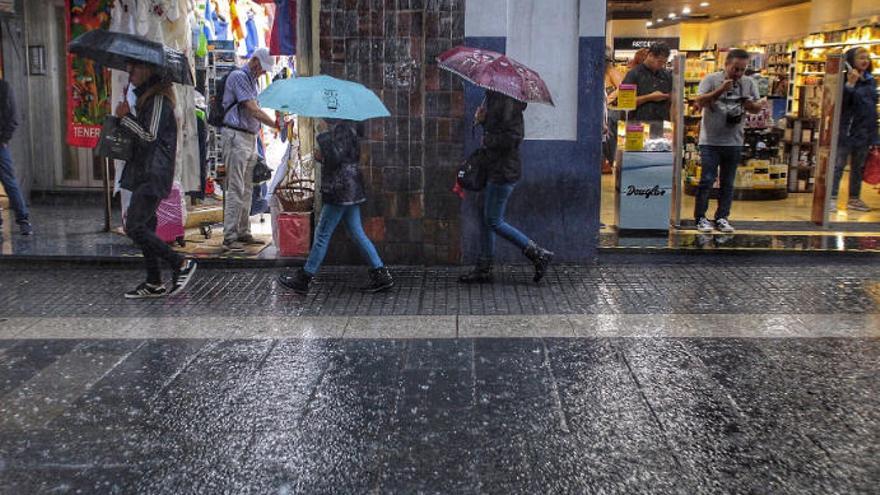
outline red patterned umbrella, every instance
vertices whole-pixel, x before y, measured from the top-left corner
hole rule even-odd
[[[505,94],[520,101],[542,103],[555,106],[546,84],[537,72],[502,54],[492,51],[464,46],[458,46],[443,53],[437,59],[441,67],[460,76],[478,86]]]

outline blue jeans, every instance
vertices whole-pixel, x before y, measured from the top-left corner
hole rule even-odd
[[[736,171],[741,159],[742,147],[738,146],[714,146],[700,145],[701,165],[701,178],[696,195],[694,216],[697,221],[705,216],[708,209],[709,198],[720,168],[721,172],[720,181],[720,195],[715,216],[716,220],[725,219],[729,217],[733,200],[733,196],[736,176]]]
[[[0,181],[9,199],[11,209],[15,212],[15,217],[17,224],[29,221],[29,212],[25,201],[23,197],[14,173],[14,169],[11,155],[9,151],[8,147],[0,147]]]
[[[339,223],[343,221],[350,237],[356,242],[365,258],[373,269],[382,267],[383,263],[379,256],[375,247],[366,235],[363,229],[359,205],[346,205],[324,204],[320,216],[313,245],[304,269],[308,274],[315,275],[319,269],[326,255],[331,237]]]
[[[856,147],[855,148],[839,145],[833,180],[832,196],[837,198],[839,190],[841,179],[848,160],[851,156],[850,166],[849,185],[849,199],[859,199],[861,190],[864,167],[866,161],[869,153],[869,146]]]
[[[484,201],[483,222],[481,230],[481,258],[490,260],[494,258],[496,249],[496,234],[523,250],[528,246],[530,239],[517,229],[504,221],[504,214],[508,200],[515,187],[515,183],[499,184],[488,182],[484,192]]]

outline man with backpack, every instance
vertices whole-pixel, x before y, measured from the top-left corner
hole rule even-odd
[[[223,105],[219,110],[222,117],[223,160],[226,166],[224,231],[223,252],[243,252],[245,245],[263,243],[253,237],[250,231],[249,217],[253,191],[253,172],[259,156],[257,150],[257,138],[262,124],[279,130],[278,122],[260,108],[257,102],[258,92],[258,77],[272,70],[274,65],[268,50],[264,48],[258,48],[246,65],[231,72],[225,79],[221,95],[216,98]],[[218,121],[216,114],[212,120]]]

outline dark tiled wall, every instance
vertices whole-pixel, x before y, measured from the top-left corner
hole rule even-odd
[[[460,199],[450,192],[458,162],[462,156],[464,99],[463,84],[447,72],[439,70],[435,60],[440,53],[464,41],[464,0],[320,0],[320,53],[322,73],[362,83],[376,92],[390,110],[393,117],[368,121],[362,125],[362,168],[368,183],[369,199],[362,211],[366,231],[387,263],[422,264],[458,263],[461,257],[460,224]],[[348,263],[360,262],[361,255],[340,228],[333,241],[328,261]]]

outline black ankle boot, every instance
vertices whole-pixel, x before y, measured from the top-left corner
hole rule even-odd
[[[279,283],[299,294],[304,295],[308,294],[309,286],[314,276],[304,271],[301,267],[292,274],[286,273],[279,275],[278,280]]]
[[[532,262],[535,268],[535,274],[533,278],[534,282],[539,282],[545,275],[547,267],[551,264],[554,253],[550,251],[540,247],[532,241],[530,241],[527,247],[523,251],[524,255]]]
[[[491,283],[494,281],[493,270],[493,260],[491,259],[479,258],[473,270],[463,275],[458,279],[460,283],[470,284],[475,283]]]
[[[370,280],[368,284],[360,289],[362,292],[371,293],[375,293],[387,290],[393,287],[394,283],[391,274],[385,266],[368,271]]]

